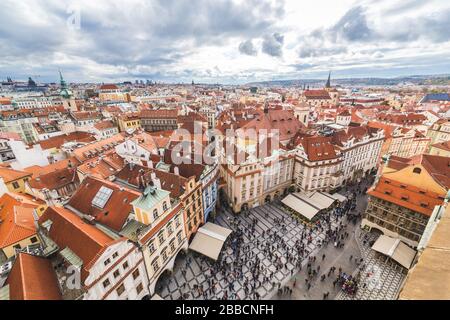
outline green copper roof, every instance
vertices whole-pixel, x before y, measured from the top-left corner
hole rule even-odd
[[[145,211],[149,211],[150,210],[170,195],[170,193],[171,192],[156,188],[152,186],[148,186],[140,197],[136,199],[132,202],[132,205],[137,207]]]

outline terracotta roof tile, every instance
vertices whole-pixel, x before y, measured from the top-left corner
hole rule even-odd
[[[95,221],[105,225],[118,232],[121,230],[131,212],[133,211],[131,202],[140,196],[139,192],[121,186],[112,182],[92,177],[86,177],[75,193],[67,204],[67,205],[81,213],[94,217]],[[109,188],[113,192],[103,208],[98,208],[91,203],[102,186]]]
[[[12,269],[8,277],[7,282],[10,288],[10,300],[61,300],[62,298],[57,277],[49,259],[34,256],[24,253],[19,253],[15,261]]]

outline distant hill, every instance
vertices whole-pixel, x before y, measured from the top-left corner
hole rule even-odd
[[[415,75],[391,78],[350,78],[332,79],[332,85],[334,86],[338,85],[345,86],[374,86],[397,85],[403,83],[411,83],[417,85],[450,85],[450,74],[444,74],[442,75]],[[323,86],[327,79],[294,79],[292,80],[279,80],[255,82],[248,83],[249,86],[304,86],[304,85],[313,87],[318,86]]]

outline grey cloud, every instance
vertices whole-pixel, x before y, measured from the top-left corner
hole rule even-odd
[[[333,27],[330,31],[330,33],[343,38],[350,41],[361,41],[370,40],[373,36],[373,32],[368,26],[366,15],[364,10],[360,5],[349,10]]]
[[[254,43],[250,40],[247,40],[240,43],[238,48],[240,53],[247,55],[255,56],[257,55],[257,51],[253,44]]]
[[[308,44],[303,44],[299,49],[299,57],[304,58],[315,57],[326,56],[330,56],[338,54],[347,52],[347,48],[342,46],[332,47],[328,48],[322,47],[315,47],[311,46]]]
[[[266,35],[263,40],[262,47],[262,51],[267,54],[274,57],[281,57],[283,53],[282,52],[282,48],[284,40],[284,36],[278,33],[274,33],[270,35]]]
[[[254,0],[239,2],[228,0],[209,1],[205,0],[169,0],[135,1],[130,3],[106,1],[100,6],[96,2],[80,1],[81,15],[81,29],[77,31],[69,30],[66,26],[66,19],[70,16],[66,11],[71,1],[43,0],[35,0],[32,4],[10,0],[2,0],[0,4],[0,59],[0,77],[3,73],[1,64],[15,65],[23,70],[25,64],[36,65],[47,65],[51,70],[55,68],[52,56],[59,52],[75,59],[87,59],[95,63],[132,69],[140,65],[150,65],[154,67],[166,67],[176,63],[206,45],[221,45],[236,37],[254,38],[266,33],[284,14],[284,1]],[[28,19],[24,13],[32,7],[43,14],[37,19]],[[80,71],[85,66],[79,65]],[[70,64],[63,67],[71,68]]]

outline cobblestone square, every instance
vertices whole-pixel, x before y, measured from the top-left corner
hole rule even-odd
[[[211,276],[211,271],[218,262],[214,262],[196,253],[191,252],[177,259],[172,275],[161,280],[158,293],[165,299],[180,299],[178,292],[165,289],[172,278],[180,287],[184,299],[256,299],[268,299],[274,295],[278,288],[284,285],[298,270],[300,265],[306,265],[309,255],[313,255],[320,249],[319,244],[325,237],[324,231],[319,229],[313,231],[283,209],[280,204],[271,203],[251,209],[248,213],[241,214],[236,216],[227,211],[222,211],[216,219],[215,223],[235,231],[242,230],[242,242],[240,246],[245,249],[237,261],[230,242],[226,243],[219,259],[228,266]],[[304,254],[300,258],[297,252],[296,243],[304,245]],[[336,218],[336,221],[331,222],[332,230],[336,229],[341,218]],[[193,271],[198,265],[202,276],[197,278]],[[255,276],[255,261],[257,257],[260,262]],[[301,235],[309,232],[311,237],[309,241],[306,236]],[[201,283],[203,276],[207,279]],[[269,250],[272,254],[267,254]]]

